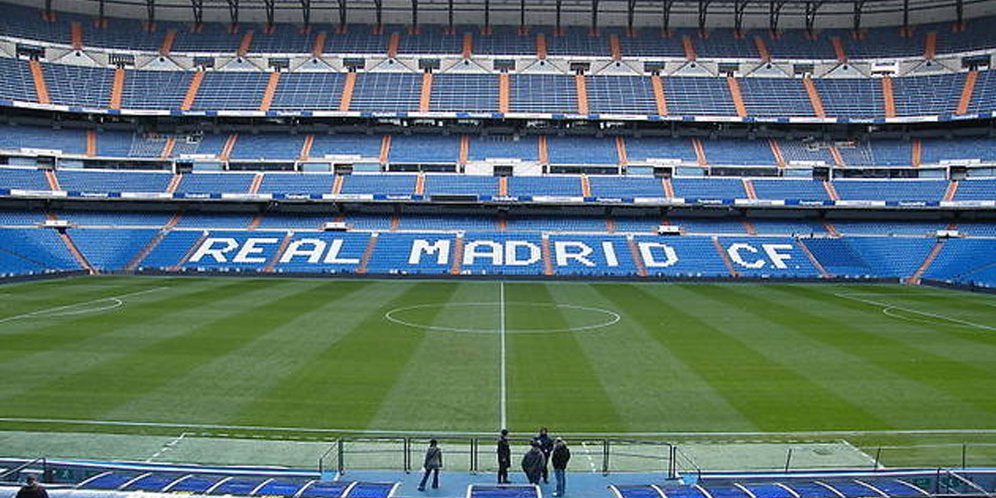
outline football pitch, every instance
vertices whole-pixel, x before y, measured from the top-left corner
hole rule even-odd
[[[37,433],[91,433],[166,436],[185,432],[268,439],[333,434],[322,431],[489,432],[504,426],[523,435],[548,425],[554,433],[606,433],[699,443],[844,442],[873,454],[875,447],[917,447],[892,458],[895,464],[926,464],[936,459],[955,460],[966,442],[978,446],[971,455],[996,462],[996,369],[996,297],[924,287],[846,284],[689,284],[149,277],[107,276],[0,285],[0,431]]]

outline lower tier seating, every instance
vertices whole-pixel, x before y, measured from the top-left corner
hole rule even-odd
[[[311,274],[331,273],[432,274],[606,277],[815,279],[828,277],[860,279],[908,279],[919,275],[928,280],[979,286],[996,286],[996,237],[938,240],[928,234],[882,236],[882,222],[848,223],[848,232],[873,234],[830,237],[825,226],[806,220],[757,220],[685,219],[660,220],[684,226],[688,235],[656,236],[650,228],[660,221],[652,218],[607,219],[595,217],[513,217],[496,219],[476,216],[417,215],[401,218],[376,215],[335,215],[336,219],[366,220],[377,229],[323,232],[317,226],[332,215],[291,215],[267,229],[254,220],[251,227],[217,221],[249,220],[244,214],[189,214],[178,216],[206,226],[185,228],[181,225],[157,227],[130,224],[70,227],[63,238],[56,230],[26,224],[0,228],[0,276],[33,275],[90,268],[103,273],[123,270]],[[992,223],[975,222],[976,231],[991,234]],[[16,222],[33,218],[24,213],[4,217]],[[71,219],[76,215],[67,211],[59,216]],[[147,219],[163,219],[161,214],[149,214]],[[101,224],[108,218],[96,216]]]

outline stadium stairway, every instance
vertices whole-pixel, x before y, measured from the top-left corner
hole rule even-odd
[[[945,239],[938,239],[923,262],[917,269],[914,274],[905,280],[906,283],[914,285],[920,284],[923,276],[929,269],[931,265],[937,258],[943,248],[945,243]]]

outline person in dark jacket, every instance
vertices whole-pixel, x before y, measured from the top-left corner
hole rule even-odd
[[[529,483],[532,484],[538,484],[542,475],[542,471],[544,467],[544,456],[538,444],[534,441],[530,450],[523,457],[521,465]]]
[[[566,485],[566,469],[571,457],[570,451],[563,439],[557,438],[552,452],[551,461],[554,471],[556,483],[556,489],[553,495],[555,497],[560,497],[564,496]]]
[[[503,429],[498,440],[497,445],[498,474],[497,479],[499,484],[509,484],[508,472],[511,465],[511,451],[508,439],[508,429]]]
[[[423,466],[425,470],[424,475],[418,488],[419,491],[425,491],[425,487],[430,474],[433,474],[432,489],[438,489],[439,472],[443,465],[443,458],[441,449],[438,446],[437,440],[432,439],[426,452]]]
[[[29,475],[26,480],[26,484],[18,491],[16,498],[48,498],[47,492],[43,486],[37,482],[36,477],[32,475]]]
[[[542,427],[538,435],[532,440],[539,445],[544,457],[542,469],[542,478],[544,483],[548,483],[548,463],[553,449],[554,441],[549,435],[547,427]]]

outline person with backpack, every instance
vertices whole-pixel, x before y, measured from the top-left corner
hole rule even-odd
[[[443,465],[443,458],[442,451],[438,446],[437,440],[432,439],[426,452],[423,466],[425,470],[423,477],[417,491],[424,492],[430,474],[433,474],[432,489],[438,489],[439,485],[439,472]]]

